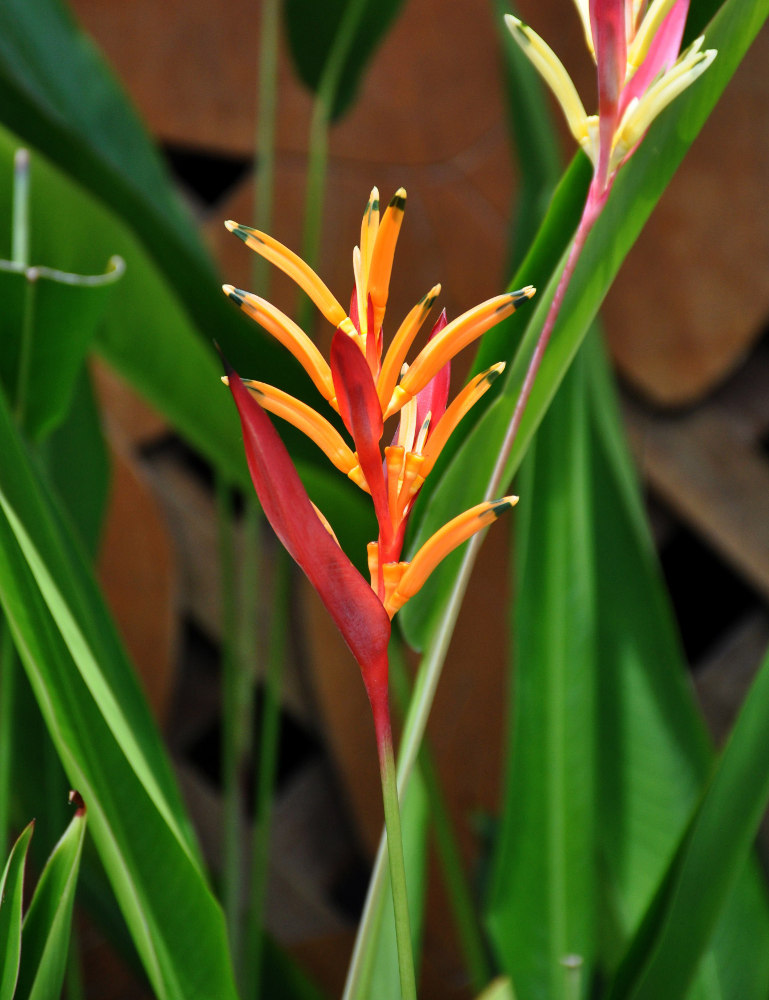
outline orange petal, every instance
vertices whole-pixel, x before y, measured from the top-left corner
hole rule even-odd
[[[396,192],[386,210],[378,228],[372,254],[368,279],[368,292],[371,296],[374,307],[374,317],[375,329],[380,328],[384,315],[387,301],[395,247],[403,218],[406,200],[406,190],[401,187]]]
[[[422,479],[426,477],[433,467],[440,453],[459,422],[488,389],[505,368],[505,362],[500,362],[481,373],[471,380],[450,404],[430,435],[422,452],[425,460],[421,472]]]
[[[262,232],[229,220],[225,222],[226,228],[240,238],[250,248],[274,264],[291,278],[304,291],[330,323],[335,327],[339,326],[348,315],[325,284],[318,276],[299,256],[272,237]]]
[[[263,408],[287,421],[309,437],[326,455],[335,467],[347,475],[357,466],[357,459],[354,453],[334,427],[320,414],[307,404],[285,392],[267,384],[253,380],[243,379],[243,383]]]
[[[390,596],[386,604],[386,610],[391,617],[418,591],[441,560],[460,544],[498,518],[503,512],[516,504],[519,498],[513,496],[508,496],[496,501],[484,502],[457,516],[432,535],[418,551],[404,573],[397,588]]]
[[[390,400],[408,351],[413,341],[441,290],[441,285],[437,284],[410,310],[392,340],[384,358],[377,383],[377,390],[383,410]]]
[[[364,289],[364,306],[366,300],[371,260],[379,226],[379,191],[375,186],[371,192],[362,220],[360,241],[361,271]]]
[[[527,285],[524,289],[492,298],[459,316],[428,342],[395,388],[385,414],[385,418],[398,411],[408,399],[416,395],[452,357],[494,325],[511,315],[518,307],[534,295],[536,289]]]
[[[330,367],[316,346],[298,325],[273,305],[256,295],[236,288],[230,284],[221,286],[226,295],[293,354],[308,374],[324,398],[330,400],[335,395]]]

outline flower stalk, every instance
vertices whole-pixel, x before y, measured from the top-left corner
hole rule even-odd
[[[690,0],[654,0],[648,5],[638,0],[574,0],[583,25],[587,46],[597,66],[598,115],[587,115],[576,88],[560,60],[540,36],[518,18],[507,14],[504,19],[510,32],[557,98],[572,134],[593,165],[593,174],[584,209],[534,352],[489,485],[488,497],[499,488],[532,388],[585,242],[606,204],[619,171],[635,151],[655,117],[706,70],[716,56],[715,50],[702,50],[703,38],[699,38],[680,56],[679,52]]]
[[[364,211],[359,244],[353,251],[354,287],[348,313],[309,265],[269,235],[229,220],[225,225],[248,246],[290,276],[335,328],[328,362],[301,328],[264,299],[226,284],[223,289],[230,299],[282,343],[300,362],[329,407],[339,415],[350,442],[320,413],[279,389],[255,380],[243,380],[226,364],[226,378],[240,416],[250,473],[264,512],[284,546],[307,575],[335,621],[359,665],[372,710],[379,756],[403,997],[415,997],[415,988],[388,695],[388,645],[391,618],[421,587],[436,565],[452,550],[483,529],[517,502],[517,496],[484,501],[447,522],[408,561],[401,558],[407,523],[420,489],[454,428],[505,367],[499,364],[480,374],[448,405],[451,358],[526,302],[535,294],[531,286],[495,297],[449,321],[444,311],[438,318],[427,341],[410,364],[405,360],[441,288],[435,285],[406,316],[385,352],[383,330],[395,249],[405,210],[406,192],[400,188],[380,217],[379,193],[374,188]],[[287,420],[314,441],[335,467],[371,497],[379,534],[368,546],[369,581],[365,581],[339,547],[331,525],[310,500],[267,412]],[[382,446],[386,422],[399,417],[390,445]]]

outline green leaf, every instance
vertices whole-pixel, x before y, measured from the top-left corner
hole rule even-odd
[[[603,963],[607,970],[615,967],[629,937],[636,931],[662,880],[711,766],[711,751],[693,697],[680,644],[627,449],[606,359],[595,344],[589,344],[594,504],[592,516],[597,588],[595,618],[597,661],[598,801],[597,810],[606,934]],[[765,892],[754,866],[743,867],[741,878],[723,911],[707,962],[691,997],[739,998],[765,995],[769,977],[769,915]],[[664,995],[685,996],[684,992],[673,991]]]
[[[91,558],[96,558],[109,493],[110,465],[106,446],[101,430],[101,420],[88,371],[84,368],[77,380],[71,403],[63,423],[58,426],[44,444],[45,464],[52,483],[80,539]]]
[[[727,0],[706,31],[705,46],[717,48],[720,53],[707,72],[657,119],[637,151],[621,172],[605,210],[588,239],[565,299],[506,469],[505,482],[509,482],[612,281],[648,217],[769,12],[769,0]],[[560,230],[561,221],[552,215],[558,205],[575,203],[586,176],[577,159],[564,180],[535,247],[536,262],[552,275],[545,287],[536,273],[526,273],[524,281],[540,282],[534,308],[513,317],[517,322],[486,335],[476,364],[488,364],[488,352],[495,351],[491,364],[515,352],[500,392],[458,448],[437,489],[437,482],[421,504],[415,547],[457,513],[480,501],[485,485],[478,470],[491,470],[501,447],[531,355],[555,291],[559,269],[555,266],[572,229]],[[457,550],[440,565],[421,592],[407,604],[399,618],[410,644],[421,649],[441,620],[462,554]],[[503,349],[499,338],[511,338]]]
[[[47,1000],[60,994],[67,964],[73,906],[86,824],[86,808],[80,803],[76,813],[50,857],[38,882],[23,924],[23,950],[16,995],[17,1000]]]
[[[404,0],[332,0],[319,4],[313,0],[285,0],[284,11],[287,37],[293,61],[300,79],[314,92],[318,91],[336,47],[344,21],[352,15],[357,21],[353,36],[346,48],[345,60],[335,71],[338,80],[333,97],[331,117],[338,118],[348,110],[353,102],[369,61],[403,6]]]
[[[0,595],[21,659],[71,784],[80,789],[89,806],[89,827],[149,978],[159,998],[233,999],[235,991],[222,914],[204,879],[192,835],[160,741],[135,678],[121,650],[96,587],[76,548],[69,540],[41,483],[36,481],[5,408],[0,405]]]
[[[224,334],[227,323],[208,326],[209,342],[202,341],[181,302],[153,261],[124,223],[38,156],[32,156],[31,251],[36,259],[55,260],[58,266],[84,271],[100,266],[110,254],[117,253],[127,262],[125,277],[114,287],[109,310],[97,333],[96,350],[166,417],[187,440],[230,481],[251,490],[236,411],[220,379],[222,367],[211,346],[215,336],[243,374],[256,374],[299,396],[308,396],[306,375],[280,347],[225,300],[218,283],[210,284],[211,291],[223,300],[229,320],[236,323],[237,344],[233,338],[229,352]],[[319,509],[332,512],[339,507],[339,517],[330,514],[341,545],[365,562],[365,545],[371,536],[366,519],[368,508],[356,487],[342,482],[319,450],[301,435],[280,430]],[[11,172],[13,154],[19,140],[0,130],[0,214],[11,211],[10,188],[2,183],[2,174]],[[269,378],[270,357],[275,359],[275,379]]]
[[[501,967],[511,976],[522,998],[565,998],[571,996],[563,958],[580,954],[589,981],[595,948],[595,688],[594,578],[591,464],[585,361],[579,355],[559,390],[529,452],[518,483],[522,499],[516,510],[513,652],[515,690],[510,755],[487,910],[490,934]]]
[[[0,132],[0,210],[10,219],[11,159],[15,148],[26,143],[44,155],[32,156],[31,252],[34,259],[68,271],[94,272],[114,253],[126,260],[126,278],[118,284],[106,326],[99,333],[99,349],[111,364],[168,417],[181,434],[233,483],[249,484],[234,411],[218,380],[222,370],[210,346],[214,337],[238,371],[275,384],[305,400],[316,398],[306,375],[282,347],[247,320],[221,293],[220,280],[188,215],[182,209],[153,144],[101,56],[57,0],[13,0],[0,6],[0,121],[10,132]],[[312,477],[316,501],[322,507],[333,477],[323,456],[299,434],[287,432],[291,451]],[[360,528],[362,506],[355,497],[341,530],[357,547],[368,540]]]
[[[712,938],[719,917],[742,872],[769,799],[769,741],[765,738],[769,721],[769,659],[767,655],[741,709],[730,736],[675,857],[625,963],[619,973],[610,997],[649,1000],[663,996],[685,996]],[[768,980],[765,957],[760,986],[748,996],[765,996]],[[741,948],[742,962],[749,958]]]
[[[24,268],[0,259],[0,297],[6,306],[0,315],[0,335],[9,349],[3,354],[2,371],[7,392],[14,399],[25,429],[35,438],[41,439],[63,419],[71,400],[75,384],[94,333],[106,310],[112,285],[124,273],[124,263],[120,258],[112,257],[104,274],[87,276],[60,271],[46,267]]]
[[[13,1000],[19,970],[21,945],[24,868],[27,851],[34,827],[34,823],[30,823],[19,837],[13,847],[0,880],[0,1000]]]

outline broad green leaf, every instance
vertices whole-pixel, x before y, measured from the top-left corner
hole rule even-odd
[[[593,531],[597,588],[594,621],[597,653],[597,729],[598,733],[597,810],[606,942],[602,958],[607,971],[615,966],[627,940],[635,931],[661,883],[711,766],[711,754],[686,673],[686,667],[622,432],[605,356],[590,342],[589,393],[593,431]],[[736,888],[720,914],[721,920],[691,997],[736,998],[764,996],[769,980],[769,914],[765,890],[754,866],[744,866]],[[674,991],[666,995],[678,997],[685,993]]]
[[[578,357],[564,380],[526,458],[517,487],[523,497],[516,510],[513,645],[514,672],[511,746],[487,909],[490,934],[501,969],[509,973],[522,1000],[555,1000],[572,996],[562,959],[575,953],[582,958],[585,979],[589,981],[595,948],[595,692],[594,571],[590,440],[584,359]]]
[[[369,61],[402,7],[405,0],[328,0],[322,5],[310,0],[286,0],[283,8],[290,50],[298,75],[311,90],[317,92],[332,59],[345,21],[351,18],[355,20],[354,31],[346,49],[344,60],[334,71],[337,81],[334,91],[331,117],[336,118],[345,113],[352,104]]]
[[[11,155],[23,143],[44,155],[32,156],[32,256],[43,263],[71,271],[96,271],[114,253],[126,260],[127,272],[116,293],[105,329],[100,332],[99,349],[117,370],[162,411],[183,436],[234,483],[249,485],[234,412],[218,381],[221,369],[210,346],[214,337],[239,372],[265,380],[307,400],[316,398],[307,377],[279,345],[248,321],[222,294],[218,275],[174,192],[154,146],[106,64],[58,0],[14,0],[0,6],[0,122],[9,132],[0,133],[0,207],[10,219]],[[322,455],[300,435],[288,430],[286,436],[321,509],[329,509],[340,490]],[[361,527],[363,504],[351,489],[341,502],[346,514],[334,525],[345,549],[364,552],[369,532]],[[7,170],[7,189],[1,178]]]
[[[220,379],[222,368],[211,344],[217,338],[236,366],[244,375],[257,375],[301,397],[309,381],[290,356],[226,301],[217,281],[212,287],[234,318],[236,329],[229,352],[221,324],[208,327],[208,344],[198,335],[182,303],[140,243],[123,222],[39,156],[31,156],[31,252],[36,258],[73,271],[97,270],[111,254],[119,254],[126,262],[126,274],[113,290],[110,307],[97,335],[95,349],[165,415],[181,435],[232,482],[251,490],[236,411]],[[365,545],[372,536],[366,518],[367,506],[356,488],[344,483],[315,446],[280,427],[315,503],[327,512],[343,547],[365,565]],[[0,130],[0,212],[11,213],[10,188],[2,183],[3,172],[10,173],[18,139]],[[275,360],[275,379],[269,376],[269,357]]]
[[[189,217],[174,190],[159,155],[126,96],[91,40],[78,28],[61,0],[11,0],[0,7],[0,121],[26,144],[41,152],[64,173],[122,221],[151,262],[153,271],[167,281],[203,336],[216,336],[232,359],[235,343],[245,326],[222,296],[214,268]],[[67,202],[56,208],[67,214]]]
[[[84,369],[78,378],[71,403],[64,420],[44,443],[45,465],[52,484],[88,554],[94,558],[98,549],[108,497],[110,473],[109,459],[101,428],[101,418],[94,395],[88,370]]]
[[[234,998],[235,992],[222,915],[203,877],[191,833],[165,755],[134,676],[121,651],[93,581],[26,460],[4,407],[0,407],[0,473],[2,512],[0,519],[0,595],[20,656],[72,786],[79,788],[89,805],[89,827],[151,983],[160,998]]]
[[[505,482],[509,482],[612,281],[648,217],[769,12],[769,0],[727,0],[706,30],[705,45],[718,49],[719,55],[706,73],[655,121],[636,153],[621,172],[607,206],[587,242],[566,297],[506,469]],[[414,547],[461,510],[479,501],[486,486],[478,471],[493,469],[533,350],[555,290],[560,266],[545,286],[541,285],[530,311],[524,335],[520,338],[526,312],[522,309],[512,339],[515,354],[499,394],[461,444],[439,485],[433,483],[429,506],[424,502]],[[408,603],[399,617],[409,643],[421,649],[442,618],[461,556],[460,550],[442,562],[420,593]],[[510,350],[500,350],[498,338],[509,334],[509,328],[485,336],[477,364],[487,363],[488,352],[497,349],[491,363],[503,359]],[[572,185],[584,184],[584,171],[574,163],[554,203],[573,201]],[[563,236],[558,240],[558,221],[547,218],[543,227],[553,251],[562,252]],[[527,274],[525,281],[539,281],[537,274]],[[540,261],[556,262],[544,253]]]
[[[81,805],[51,855],[40,877],[23,923],[23,941],[22,958],[15,1000],[47,1000],[60,994],[67,964],[72,915],[80,861],[86,825],[86,809]]]
[[[13,1000],[19,970],[21,941],[24,868],[27,851],[35,824],[30,823],[15,842],[0,880],[0,1000]]]
[[[41,439],[63,420],[71,400],[75,384],[97,326],[106,311],[113,284],[124,273],[124,262],[119,258],[112,258],[103,274],[88,276],[61,271],[47,267],[23,267],[0,259],[0,298],[6,306],[0,315],[0,336],[7,347],[0,364],[7,393],[14,401],[18,416],[30,436]]]
[[[765,737],[769,720],[769,655],[763,662],[740,711],[728,741],[707,784],[676,855],[610,993],[611,997],[650,1000],[664,995],[683,996],[692,982],[715,930],[718,919],[741,874],[769,800],[769,745]],[[753,990],[734,996],[765,996],[768,978],[765,953],[762,964],[763,977],[756,977]],[[737,942],[741,962],[750,962],[744,942]],[[756,934],[755,925],[744,932]]]

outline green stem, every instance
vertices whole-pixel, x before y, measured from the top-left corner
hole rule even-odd
[[[490,981],[493,974],[477,910],[464,871],[461,854],[440,782],[429,740],[426,736],[419,753],[419,768],[429,801],[429,813],[447,892],[466,965],[474,992],[479,993]],[[391,643],[390,680],[398,707],[404,715],[411,698],[411,687],[399,642],[395,641]]]
[[[16,660],[15,648],[9,624],[4,616],[0,622],[0,857],[4,857],[9,845],[11,776],[13,767],[13,746],[12,735],[14,731]]]
[[[12,262],[27,272],[27,281],[20,339],[14,409],[17,422],[23,425],[26,408],[26,402],[30,372],[34,323],[34,288],[37,277],[37,270],[28,266],[29,256],[29,152],[25,149],[18,149],[14,159],[14,178],[12,224]]]
[[[328,164],[328,134],[343,69],[366,5],[366,0],[352,0],[346,6],[319,83],[313,107],[309,136],[308,161],[304,227],[302,245],[302,257],[311,267],[316,268],[319,256],[326,179]],[[303,295],[298,312],[298,322],[305,330],[310,326],[312,319],[311,302]]]
[[[578,955],[568,955],[562,959],[562,964],[564,971],[565,986],[564,993],[566,1000],[579,1000],[582,995],[582,979],[583,959]]]
[[[260,726],[259,752],[255,768],[255,809],[251,864],[250,897],[243,979],[245,996],[258,998],[261,993],[261,973],[264,944],[264,911],[267,883],[272,809],[277,769],[281,695],[288,626],[290,582],[290,563],[286,552],[282,548],[277,552],[273,578],[273,592],[270,641]]]
[[[413,695],[405,721],[399,751],[397,772],[399,793],[402,795],[417,759],[451,639],[478,552],[486,533],[480,531],[468,541],[441,620],[429,640],[418,671]],[[555,296],[530,362],[525,381],[498,458],[490,477],[485,495],[486,500],[497,496],[501,483],[508,480],[512,474],[507,466],[527,400],[561,305],[562,299],[589,231],[595,221],[594,208],[586,207],[557,286]],[[365,961],[365,954],[372,940],[373,914],[379,904],[384,885],[385,859],[385,845],[382,837],[375,861],[345,988],[345,1000],[353,995]]]
[[[258,108],[255,139],[256,146],[255,203],[255,224],[258,229],[268,231],[271,227],[273,202],[276,153],[276,140],[279,18],[280,10],[279,0],[263,0],[261,11],[258,86],[257,104]],[[267,296],[271,271],[269,263],[259,255],[254,255],[253,273],[255,289],[263,296]]]
[[[12,223],[12,247],[11,258],[12,262],[26,268],[29,262],[29,153],[27,149],[17,149],[14,158],[14,177]]]
[[[237,626],[237,615],[234,572],[233,508],[231,491],[221,476],[217,476],[216,485],[219,555],[221,620],[222,722],[222,754],[223,824],[222,900],[233,956],[237,957],[239,950],[240,875],[241,871],[240,842],[242,815],[239,774],[238,732],[237,727],[238,677],[235,638]]]
[[[411,936],[398,795],[389,711],[378,711],[374,706],[374,713],[382,788],[390,877],[392,894],[402,1000],[416,1000],[416,988]]]

